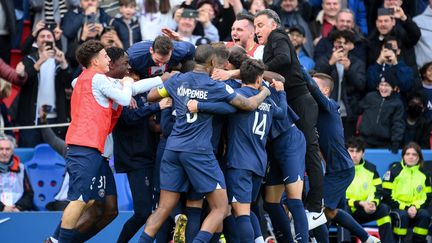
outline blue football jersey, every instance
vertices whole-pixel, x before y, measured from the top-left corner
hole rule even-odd
[[[238,94],[229,86],[222,82],[216,81],[210,78],[208,74],[197,72],[189,72],[182,74],[177,74],[168,80],[163,84],[165,89],[173,99],[173,104],[176,111],[176,120],[172,131],[167,142],[166,149],[176,151],[181,151],[205,154],[212,154],[213,152],[211,141],[213,131],[212,126],[212,121],[213,115],[206,113],[191,113],[188,111],[187,104],[190,99],[195,99],[201,102],[216,102],[220,101],[229,102]]]
[[[260,176],[264,176],[265,174],[267,163],[267,154],[265,148],[275,109],[280,109],[268,96],[255,111],[239,111],[229,116],[228,135],[227,166],[233,168],[250,170]],[[238,93],[246,97],[250,97],[259,93],[259,90],[247,86],[234,90]]]

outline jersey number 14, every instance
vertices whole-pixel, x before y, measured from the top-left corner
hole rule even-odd
[[[255,116],[254,123],[252,128],[252,132],[257,135],[259,135],[261,140],[264,138],[265,134],[267,117],[267,114],[263,114],[262,120],[260,122],[259,119],[259,112],[255,112]]]

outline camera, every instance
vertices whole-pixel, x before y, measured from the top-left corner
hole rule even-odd
[[[115,32],[115,27],[111,25],[106,26],[104,27],[105,31],[113,31],[114,30]]]
[[[53,22],[46,22],[45,25],[45,27],[53,31],[55,31],[53,30],[57,27],[57,23]]]
[[[394,8],[379,8],[377,14],[378,12],[378,16],[387,15],[389,16],[393,16],[394,14]]]
[[[87,24],[95,24],[96,22],[96,14],[94,13],[92,13],[86,16],[87,18]]]
[[[49,105],[43,105],[42,108],[45,113],[51,113],[53,109],[53,106]]]
[[[50,47],[48,48],[49,50],[54,49],[54,43],[52,41],[48,41],[44,43],[46,43],[46,46]]]
[[[184,9],[182,14],[181,17],[188,18],[194,18],[194,19],[198,18],[199,14],[199,11],[198,10],[190,9]]]

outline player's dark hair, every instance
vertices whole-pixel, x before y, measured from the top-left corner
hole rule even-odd
[[[255,14],[255,18],[259,17],[257,16],[265,15],[270,19],[274,20],[279,28],[281,24],[281,21],[279,16],[274,10],[268,9],[263,9],[265,10],[261,10]]]
[[[353,136],[346,141],[345,146],[347,149],[352,148],[356,149],[363,152],[365,151],[366,144],[362,138]]]
[[[76,58],[79,63],[83,66],[87,68],[90,66],[91,62],[99,53],[103,48],[104,50],[104,46],[100,41],[96,40],[91,40],[84,42],[81,46],[80,45],[76,51]]]
[[[126,52],[124,49],[116,47],[110,47],[106,49],[107,54],[110,58],[112,63],[116,62],[118,60],[128,54]]]
[[[313,78],[318,78],[326,82],[327,87],[331,90],[329,91],[332,92],[334,87],[334,82],[331,76],[328,75],[324,73],[315,73],[313,76]]]
[[[152,44],[152,48],[154,52],[164,56],[168,55],[173,49],[173,44],[171,40],[171,39],[166,36],[161,35],[156,37]]]
[[[410,142],[404,146],[402,150],[402,158],[403,158],[407,151],[407,150],[411,148],[415,150],[417,153],[419,157],[418,165],[419,164],[422,168],[424,161],[424,159],[421,148],[416,142]]]
[[[214,53],[215,61],[216,61],[218,65],[222,65],[227,62],[230,54],[228,50],[223,42],[218,42],[216,43],[212,43],[211,45],[214,49]]]
[[[214,55],[215,50],[214,49],[211,45],[208,44],[204,44],[197,47],[195,53],[195,60],[196,64],[205,65],[211,62],[212,59]]]
[[[236,14],[236,21],[245,20],[247,20],[253,27],[254,23],[254,16],[248,13],[241,13],[243,12]]]
[[[188,72],[193,71],[193,70],[195,66],[195,61],[193,60],[187,60],[181,63],[181,67],[179,71],[182,73],[184,73]]]
[[[234,45],[229,51],[229,56],[228,60],[236,69],[240,69],[241,64],[247,59],[249,59],[249,57],[247,55],[245,50],[241,47]]]
[[[266,69],[266,67],[264,63],[260,60],[251,59],[247,59],[241,64],[240,69],[240,76],[243,84],[254,84],[256,81],[257,77],[258,77],[263,74]]]

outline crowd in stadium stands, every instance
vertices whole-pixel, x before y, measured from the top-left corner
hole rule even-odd
[[[297,235],[291,236],[274,206],[285,191],[288,203],[285,209],[290,211],[296,223],[303,222],[304,215],[299,215],[296,206],[314,213],[325,212],[326,219],[336,221],[366,242],[379,242],[355,227],[345,227],[353,218],[361,223],[376,219],[382,242],[402,242],[408,238],[414,242],[425,242],[430,222],[431,179],[424,169],[421,149],[432,149],[432,0],[41,0],[0,0],[0,127],[31,126],[72,122],[74,105],[82,104],[73,101],[74,88],[80,75],[88,66],[78,54],[84,44],[97,39],[107,50],[110,71],[105,74],[114,84],[107,88],[99,79],[93,86],[93,93],[98,104],[111,106],[118,114],[112,119],[113,130],[101,151],[106,160],[114,157],[115,172],[126,173],[131,187],[135,214],[125,223],[117,242],[129,241],[150,216],[160,196],[159,171],[167,140],[171,133],[177,134],[175,100],[167,85],[155,96],[150,89],[172,78],[171,71],[186,72],[210,65],[216,70],[199,69],[216,80],[225,80],[226,85],[236,89],[241,86],[241,63],[248,63],[259,69],[260,65],[244,61],[250,57],[263,61],[267,69],[263,74],[265,79],[270,76],[272,100],[279,101],[277,80],[283,81],[288,103],[288,121],[281,122],[282,126],[296,124],[304,135],[296,138],[303,147],[295,150],[306,158],[300,171],[305,170],[309,176],[311,192],[303,203],[294,204],[293,188],[304,188],[293,181],[283,181],[284,189],[266,188],[264,207],[273,222],[276,239],[280,242],[290,242],[297,237],[298,242],[307,242],[299,224],[294,226]],[[30,199],[34,195],[23,165],[13,153],[15,146],[25,148],[48,142],[66,157],[67,125],[43,130],[39,128],[0,131],[0,211],[11,212],[35,209]],[[344,169],[356,168],[350,188],[345,187],[347,203],[338,211],[324,202],[325,210],[321,211],[324,181],[330,180],[328,174],[344,171],[340,167],[333,171],[322,142],[331,131],[322,129],[323,111],[339,112],[343,130],[341,138],[354,163]],[[193,221],[204,213],[200,195],[189,195],[183,210],[188,219],[183,218],[181,208],[175,208],[172,219],[177,224],[173,242],[192,242],[193,238],[205,241],[206,236]],[[84,241],[98,233],[117,215],[116,198],[107,197],[106,203],[94,205],[94,211],[102,211],[96,220],[74,225],[76,231],[75,240]],[[198,103],[196,110],[219,114],[213,118],[213,151],[219,161],[224,161],[231,137],[224,128],[234,115]],[[384,175],[378,175],[374,165],[362,159],[365,148],[389,149],[394,155],[402,148],[403,160]],[[233,205],[233,221],[249,222],[246,226],[238,222],[239,229],[255,231],[255,242],[261,242],[256,229],[246,228],[254,223],[254,217],[245,220],[235,198],[228,198]],[[288,131],[275,125],[267,132],[265,122],[252,127],[255,134],[268,135],[272,145]],[[270,21],[278,19],[277,30],[268,33],[257,19],[264,9],[272,9],[278,18],[265,14]],[[170,225],[159,226],[161,234],[155,235],[148,227],[141,237],[142,242],[153,238],[166,243]],[[195,48],[208,44],[214,48],[215,58],[209,63],[204,63]],[[68,223],[61,222],[49,242],[66,239]],[[307,84],[309,74],[318,81],[316,91]],[[321,178],[321,158],[327,162],[326,179]],[[242,235],[233,236],[224,229],[224,234],[232,241],[242,239]],[[122,99],[126,86],[130,87],[132,98]],[[233,100],[228,102],[239,110],[249,110]],[[186,220],[189,227],[183,236],[178,234]],[[177,93],[193,91],[181,87],[176,87]],[[196,91],[192,96],[199,98],[208,94]],[[334,103],[321,102],[322,94]],[[329,156],[340,156],[334,147]],[[198,118],[188,113],[188,122]],[[220,238],[220,228],[211,231]],[[260,93],[252,91],[249,101]],[[319,240],[321,232],[315,231],[314,236]],[[401,188],[402,182],[414,188]],[[413,226],[412,233],[407,235],[408,226]],[[107,190],[108,197],[116,194]],[[356,189],[356,184],[366,185]]]

